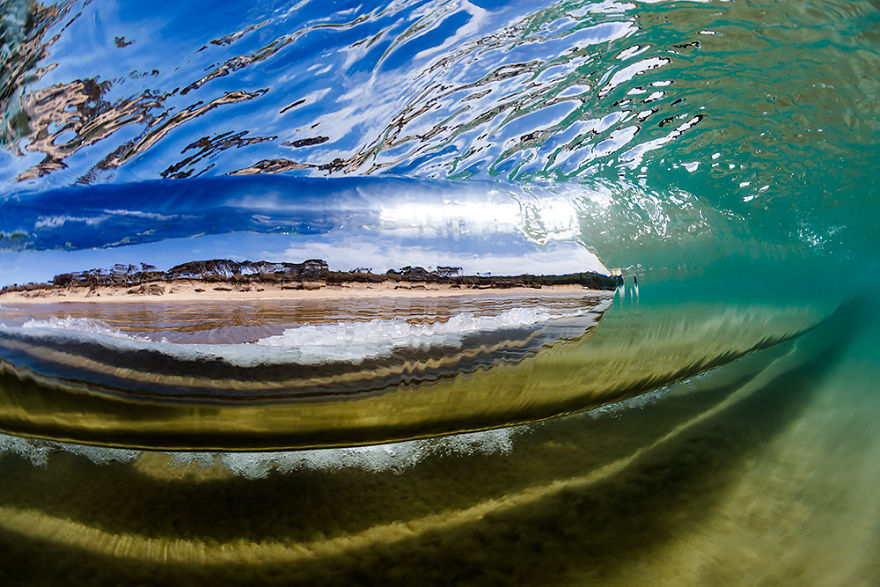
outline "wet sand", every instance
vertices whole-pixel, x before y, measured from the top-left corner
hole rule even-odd
[[[514,295],[521,294],[534,295],[539,292],[559,294],[588,292],[598,295],[612,296],[614,291],[592,290],[580,285],[545,285],[539,288],[527,287],[468,287],[434,283],[414,282],[352,283],[337,285],[326,285],[320,282],[297,284],[210,282],[191,280],[170,280],[152,282],[131,287],[119,286],[102,286],[90,288],[85,286],[63,287],[51,287],[28,291],[10,291],[0,293],[0,303],[33,303],[88,302],[96,303],[144,301],[179,301],[183,302],[214,301],[305,300],[359,298],[415,298],[487,295]]]

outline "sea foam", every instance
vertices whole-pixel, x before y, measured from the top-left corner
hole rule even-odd
[[[142,335],[127,333],[96,319],[65,317],[54,317],[44,320],[29,320],[19,327],[0,324],[0,331],[27,337],[94,343],[119,350],[152,350],[183,360],[220,360],[239,367],[288,363],[315,364],[336,361],[360,362],[366,359],[389,356],[394,350],[404,348],[422,350],[432,347],[460,348],[466,336],[477,333],[529,327],[559,319],[595,318],[602,308],[590,307],[564,310],[549,310],[545,308],[512,308],[493,315],[478,315],[467,312],[454,315],[444,322],[414,323],[401,318],[362,320],[343,320],[327,323],[307,323],[285,329],[281,334],[265,337],[254,342],[233,344],[207,344],[173,343],[164,338],[156,341]],[[585,321],[584,328],[589,327],[593,321]]]
[[[219,466],[238,476],[250,479],[264,478],[272,473],[291,474],[301,470],[336,471],[346,469],[358,469],[374,473],[390,472],[400,474],[429,458],[451,456],[458,457],[507,454],[513,451],[518,438],[544,426],[545,421],[511,427],[401,442],[356,447],[258,452],[168,451],[171,466],[180,467],[194,466],[203,469]],[[52,454],[62,452],[83,457],[97,464],[126,463],[135,461],[144,451],[105,447],[96,447],[70,443],[40,440],[0,434],[0,458],[5,454],[16,455],[31,462],[34,466],[46,466]],[[641,409],[662,399],[675,386],[668,386],[642,396],[622,401],[568,417],[596,419],[619,417],[622,412],[633,409]]]

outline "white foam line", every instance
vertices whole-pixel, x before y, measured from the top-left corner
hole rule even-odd
[[[360,362],[366,359],[387,356],[400,347],[422,349],[434,346],[460,348],[465,336],[474,333],[525,327],[557,319],[594,316],[597,308],[591,307],[565,312],[552,312],[542,308],[513,308],[492,316],[480,316],[469,313],[456,314],[444,322],[413,324],[402,318],[378,319],[367,321],[340,321],[332,323],[308,324],[286,329],[282,334],[264,338],[252,343],[228,344],[203,344],[156,342],[144,337],[128,334],[97,320],[81,318],[52,318],[48,320],[31,320],[19,327],[0,325],[0,331],[29,336],[89,342],[124,350],[152,350],[183,360],[222,360],[235,366],[250,367],[262,364],[318,364],[330,361]]]

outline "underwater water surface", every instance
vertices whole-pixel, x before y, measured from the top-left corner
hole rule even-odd
[[[0,580],[2,584],[406,583],[525,584],[876,584],[880,578],[880,464],[876,225],[880,210],[880,4],[874,1],[435,1],[383,2],[190,2],[174,4],[2,1],[0,17],[0,287],[51,281],[56,275],[118,265],[166,271],[194,260],[297,262],[322,258],[331,271],[378,275],[410,265],[497,281],[505,276],[623,272],[618,289],[436,292],[395,290],[302,299],[257,297],[258,286],[201,286],[231,299],[182,301],[114,290],[115,299],[0,301]]]

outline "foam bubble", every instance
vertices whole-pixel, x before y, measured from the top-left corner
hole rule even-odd
[[[26,438],[10,435],[0,434],[0,456],[7,454],[13,454],[29,461],[36,466],[45,466],[50,455],[56,452],[64,452],[84,457],[97,464],[107,464],[113,462],[131,462],[140,455],[142,451],[104,447],[99,447]]]
[[[249,479],[265,478],[272,473],[289,474],[304,470],[337,471],[347,469],[359,469],[367,472],[400,474],[431,457],[459,457],[508,454],[513,451],[516,438],[547,423],[542,422],[491,430],[402,442],[356,447],[285,451],[253,452],[169,451],[170,465],[176,467],[196,466],[202,470],[220,466],[235,475]],[[13,454],[26,459],[36,466],[45,466],[53,452],[63,452],[84,457],[97,464],[134,462],[144,451],[100,447],[24,438],[0,434],[0,455]],[[618,417],[627,410],[643,408],[662,399],[674,386],[668,386],[649,393],[592,410],[580,416],[591,418]]]
[[[493,430],[388,444],[346,448],[258,453],[221,453],[219,461],[234,474],[248,478],[262,478],[274,471],[285,474],[301,470],[320,470],[331,471],[354,468],[375,473],[390,472],[399,474],[432,456],[465,456],[477,454],[507,454],[512,450],[515,437],[525,431],[526,425]]]
[[[22,324],[21,329],[43,333],[53,333],[57,331],[73,332],[134,341],[151,342],[148,338],[129,334],[112,327],[100,320],[85,318],[67,317],[61,318],[53,316],[45,320],[36,320],[32,319]]]
[[[554,314],[543,309],[525,308],[514,308],[493,316],[476,316],[470,313],[457,314],[444,322],[413,324],[401,318],[387,319],[375,319],[368,321],[341,321],[330,324],[307,324],[285,330],[282,334],[258,340],[255,346],[296,350],[301,361],[309,363],[328,359],[347,360],[369,358],[389,355],[395,347],[424,348],[431,346],[460,347],[464,335],[526,326],[558,318],[584,315],[583,311]]]
[[[656,390],[644,393],[628,399],[601,406],[585,413],[586,416],[595,419],[599,419],[607,417],[617,418],[625,411],[636,409],[642,409],[655,403],[670,393],[672,386],[666,386]]]
[[[99,320],[69,317],[44,320],[30,320],[20,327],[0,326],[0,331],[50,338],[91,342],[123,350],[153,350],[183,360],[222,360],[235,366],[250,367],[262,364],[282,364],[287,363],[318,364],[329,361],[347,361],[356,362],[389,355],[397,348],[460,347],[465,336],[474,333],[524,327],[557,319],[592,316],[596,314],[596,308],[581,308],[567,311],[538,308],[513,308],[494,315],[456,314],[445,322],[425,323],[412,323],[402,318],[376,319],[365,321],[339,321],[332,323],[305,324],[286,329],[282,334],[264,338],[252,343],[214,344],[169,343],[166,338],[156,342],[142,336],[132,335],[114,328]]]
[[[29,461],[36,466],[45,466],[48,460],[48,456],[52,451],[52,447],[46,441],[35,440],[14,436],[0,434],[0,455],[11,454],[16,455]]]

